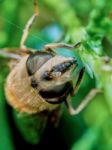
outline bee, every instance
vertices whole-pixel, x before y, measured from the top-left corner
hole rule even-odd
[[[81,43],[81,42],[75,43],[77,44],[72,45],[61,43],[54,43],[45,45],[45,49],[42,51],[36,51],[26,47],[25,44],[29,31],[32,25],[36,18],[39,14],[38,8],[36,3],[34,3],[35,8],[35,12],[34,15],[30,18],[25,27],[24,32],[21,39],[20,46],[20,54],[17,54],[9,53],[8,56],[16,60],[7,78],[5,86],[5,91],[8,103],[19,112],[23,113],[34,114],[43,112],[48,111],[46,112],[51,112],[56,109],[59,108],[60,104],[64,102],[65,103],[70,114],[74,115],[79,113],[87,104],[90,98],[90,97],[94,92],[87,96],[85,100],[75,109],[73,109],[70,103],[70,96],[74,96],[76,93],[78,89],[82,79],[85,71],[84,67],[79,70],[78,74],[78,78],[74,87],[73,82],[72,72],[78,67],[78,62],[76,58],[74,57],[67,57],[60,55],[56,52],[53,50],[56,48],[61,48],[74,49],[79,47]],[[6,56],[6,52],[1,52],[4,53]]]

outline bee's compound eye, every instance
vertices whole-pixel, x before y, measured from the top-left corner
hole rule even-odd
[[[75,64],[76,66],[76,61],[74,58],[73,60],[69,60],[56,65],[52,68],[51,72],[52,76],[54,73],[54,76],[59,76],[67,71]]]
[[[37,52],[35,53],[30,55],[27,60],[26,65],[27,71],[29,76],[33,75],[39,68],[40,70],[40,67],[44,64],[50,59],[54,56],[53,55],[49,53],[43,52]]]

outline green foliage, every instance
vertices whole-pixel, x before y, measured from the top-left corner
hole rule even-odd
[[[40,142],[40,139],[45,128],[46,122],[47,121],[45,117],[43,116],[45,115],[41,116],[35,115],[19,114],[18,112],[14,111],[14,117],[16,125],[18,128],[20,132],[26,141],[32,144],[36,144]]]

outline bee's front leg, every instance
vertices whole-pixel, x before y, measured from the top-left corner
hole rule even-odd
[[[71,92],[71,96],[75,96],[75,94],[76,94],[78,90],[84,75],[85,69],[85,67],[84,67],[80,70],[79,75],[77,81],[75,85],[75,87],[73,87],[73,91]]]
[[[45,50],[50,50],[48,49],[52,50],[54,48],[61,48],[74,49],[79,47],[81,43],[82,42],[79,42],[73,45],[62,43],[55,43],[47,44],[43,47],[45,47]]]

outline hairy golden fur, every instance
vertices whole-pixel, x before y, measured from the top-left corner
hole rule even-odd
[[[29,56],[24,56],[20,61],[12,70],[8,76],[6,83],[5,90],[7,99],[10,105],[11,105],[17,110],[20,112],[25,112],[30,114],[34,113],[38,113],[43,111],[46,110],[51,111],[59,106],[57,104],[55,105],[47,103],[37,92],[34,88],[31,87],[31,81],[29,76],[28,75],[26,68],[26,61],[28,57]]]

